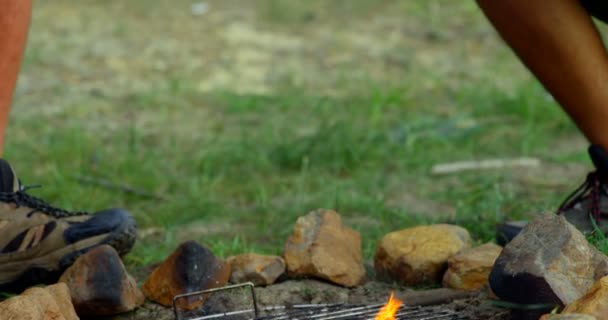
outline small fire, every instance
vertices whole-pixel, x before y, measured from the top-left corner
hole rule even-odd
[[[383,306],[374,319],[377,320],[396,320],[395,315],[399,308],[403,303],[403,301],[399,300],[400,299],[394,297],[394,292],[391,292],[388,302]]]

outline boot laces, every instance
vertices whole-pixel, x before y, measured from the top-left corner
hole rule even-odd
[[[598,171],[589,172],[585,181],[573,192],[568,196],[560,206],[557,213],[563,212],[573,208],[576,204],[580,203],[590,197],[590,204],[589,213],[594,219],[597,224],[599,224],[601,214],[600,207],[601,195],[604,190],[604,185],[599,176]]]
[[[74,212],[59,208],[53,206],[41,199],[31,195],[26,192],[27,190],[42,187],[38,185],[33,186],[22,186],[18,191],[12,192],[0,192],[0,202],[11,202],[15,204],[18,209],[21,206],[33,209],[28,213],[28,217],[38,211],[56,218],[61,218],[70,216],[85,215],[89,213],[76,211]]]

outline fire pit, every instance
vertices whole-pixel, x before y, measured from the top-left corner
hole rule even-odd
[[[467,316],[444,306],[430,306],[426,307],[397,305],[393,314],[388,317],[379,318],[378,314],[387,304],[356,305],[348,304],[303,304],[258,308],[253,284],[247,283],[237,285],[179,295],[175,297],[173,305],[175,318],[179,320],[202,320],[211,319],[234,320],[328,320],[389,319],[406,320],[431,320],[440,319],[444,320],[469,319]],[[197,310],[186,311],[179,308],[179,300],[184,299],[189,299],[206,296],[219,291],[237,289],[246,287],[250,291],[252,307],[247,309],[216,312],[210,311],[204,307]]]

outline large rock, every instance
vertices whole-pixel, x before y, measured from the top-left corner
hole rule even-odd
[[[297,219],[293,232],[286,242],[283,255],[287,266],[288,274],[293,277],[315,277],[327,280],[334,283],[348,287],[356,286],[364,280],[365,272],[362,259],[361,242],[359,233],[342,225],[341,218],[337,212],[331,210],[319,209]]]
[[[582,233],[560,216],[551,214],[540,216],[526,226],[519,235],[512,240],[503,250],[492,270],[490,277],[490,284],[494,293],[503,300],[524,304],[545,304],[566,305],[573,302],[587,292],[597,279],[605,275],[608,270],[608,258],[587,242]]]
[[[171,306],[175,295],[205,290],[213,288],[225,286],[228,282],[231,271],[230,264],[227,263],[215,257],[211,251],[194,241],[187,241],[182,244],[164,261],[154,270],[143,285],[143,290],[146,297],[151,300],[166,306]],[[187,298],[181,299],[176,302],[179,308],[189,310],[195,309],[201,306],[208,296],[203,295],[198,295]]]
[[[458,226],[443,224],[438,225],[420,226],[389,233],[383,237],[377,248],[374,260],[375,270],[380,277],[389,278],[406,285],[416,285],[428,283],[439,283],[447,266],[447,262],[450,257],[464,249],[470,248],[471,239],[467,230]]]
[[[95,248],[80,257],[64,272],[59,281],[67,284],[70,289],[73,303],[79,315],[93,315],[97,316],[117,314],[130,311],[143,304],[145,299],[135,280],[128,274],[118,254],[112,246],[104,245]]]
[[[232,272],[229,280],[233,283],[251,282],[256,285],[269,285],[274,283],[286,270],[285,262],[282,257],[274,256],[269,256],[250,253],[231,257],[228,261],[231,265]]]
[[[488,284],[488,278],[495,261],[502,251],[502,247],[492,243],[486,243],[486,244],[470,249],[465,250],[455,255],[448,259],[448,269],[444,275],[443,280],[443,285],[454,289],[475,290],[479,290]]]
[[[592,286],[586,294],[579,299],[566,306],[563,313],[581,313],[595,316],[599,320],[608,320],[608,276],[604,276]]]
[[[61,283],[42,288],[40,287],[34,287],[24,291],[21,295],[10,298],[0,303],[0,319],[15,320],[78,320],[78,317],[71,302],[70,293],[68,288],[65,284]]]

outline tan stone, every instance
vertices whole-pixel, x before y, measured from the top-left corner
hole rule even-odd
[[[257,285],[269,285],[274,283],[278,277],[282,275],[286,269],[285,262],[282,257],[262,255],[251,253],[231,257],[228,261],[231,265],[232,272],[231,277],[231,282],[236,283],[251,282]]]
[[[448,269],[444,275],[443,280],[443,286],[451,288],[469,290],[479,290],[488,284],[488,278],[495,261],[502,251],[502,247],[492,243],[488,243],[471,249],[464,250],[448,259]]]
[[[0,319],[11,320],[45,320],[45,312],[40,304],[39,305],[35,297],[27,296],[15,296],[0,303]],[[65,317],[57,317],[53,320],[65,320]]]
[[[44,288],[34,287],[24,291],[21,295],[10,298],[0,303],[0,319],[7,320],[77,320],[79,319],[75,312],[70,299],[69,290],[65,284],[57,284]]]
[[[75,308],[80,315],[91,315],[95,316],[112,315],[130,311],[143,304],[145,299],[135,280],[127,272],[118,254],[112,246],[103,245],[95,248],[80,257],[64,272],[59,281],[67,284],[70,290]]]
[[[317,277],[343,286],[352,287],[358,285],[364,280],[365,272],[362,260],[361,241],[359,233],[343,225],[339,214],[332,210],[319,209],[297,219],[293,232],[288,239],[284,248],[284,257],[289,275],[295,277]]]
[[[76,312],[72,301],[69,287],[63,283],[58,283],[53,285],[47,286],[45,289],[54,297],[55,301],[59,307],[63,314],[66,320],[78,320],[79,318]]]
[[[66,319],[61,310],[57,302],[50,292],[44,288],[38,287],[33,287],[28,289],[22,293],[23,296],[32,298],[34,304],[37,304],[43,311],[44,309],[45,319],[53,319],[62,320]]]
[[[461,250],[469,248],[471,244],[471,239],[467,230],[459,226],[444,224],[420,226],[389,233],[383,237],[377,248],[374,260],[375,268],[378,275],[382,277],[387,277],[406,285],[415,285],[427,283],[439,283],[446,268],[448,259]]]
[[[608,320],[608,276],[604,276],[593,285],[587,292],[587,293],[577,300],[566,306],[563,313],[581,313],[595,316],[599,320]]]
[[[230,265],[222,260],[215,257],[211,251],[194,241],[187,241],[179,246],[173,253],[154,270],[143,285],[143,292],[148,299],[166,306],[172,306],[174,296],[180,294],[204,290],[223,286],[227,284],[230,276],[231,270]],[[205,302],[208,297],[204,295],[198,295],[176,301],[178,308],[181,309],[191,310],[199,307]]]

